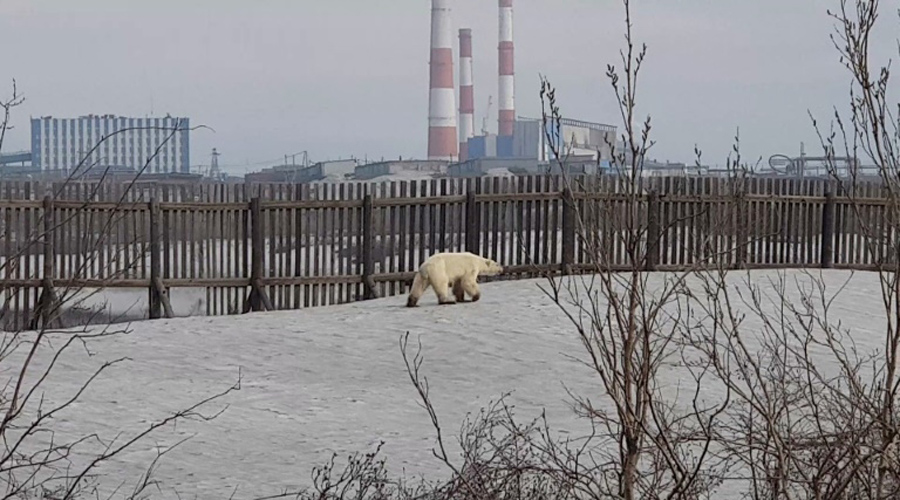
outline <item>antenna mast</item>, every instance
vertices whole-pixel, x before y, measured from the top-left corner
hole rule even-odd
[[[213,147],[211,155],[211,163],[210,167],[209,176],[214,179],[221,179],[222,176],[219,168],[218,159],[220,155],[217,151],[217,149]]]

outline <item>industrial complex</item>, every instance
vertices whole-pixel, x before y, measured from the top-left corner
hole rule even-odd
[[[518,116],[516,112],[515,83],[514,0],[497,0],[496,80],[497,116],[495,127],[489,127],[486,117],[476,131],[476,116],[489,116],[492,99],[488,99],[487,110],[476,110],[475,89],[478,84],[473,73],[473,58],[480,57],[475,49],[494,44],[480,41],[479,34],[466,27],[455,29],[451,13],[452,0],[431,0],[430,34],[429,93],[427,116],[427,156],[423,159],[364,161],[352,158],[309,163],[308,155],[302,164],[288,163],[267,167],[244,175],[244,181],[301,183],[322,181],[408,179],[439,177],[517,175],[557,171],[561,166],[547,139],[564,155],[563,167],[579,173],[598,173],[609,168],[617,133],[616,126],[567,118],[552,122],[539,118]],[[190,122],[188,117],[143,118],[114,116],[106,114],[70,118],[44,117],[31,119],[31,150],[0,155],[0,176],[55,177],[69,175],[80,163],[79,174],[90,175],[91,170],[128,176],[140,171],[144,175],[191,180],[242,180],[225,175],[218,167],[219,154],[214,148],[209,165],[198,168],[190,165]],[[663,174],[688,173],[685,164],[655,164]]]
[[[513,0],[498,0],[497,80],[498,116],[496,132],[492,134],[484,123],[479,135],[475,134],[475,106],[474,91],[476,84],[472,70],[473,50],[473,31],[469,28],[458,29],[459,105],[456,113],[452,48],[451,0],[432,0],[431,19],[430,75],[428,127],[428,160],[445,160],[448,164],[447,173],[467,172],[471,175],[488,174],[489,166],[508,165],[520,171],[531,170],[533,165],[546,164],[551,156],[545,137],[559,137],[559,148],[580,163],[584,163],[588,155],[601,168],[608,166],[611,155],[610,145],[616,142],[616,126],[570,119],[565,119],[551,126],[559,129],[545,129],[541,119],[530,119],[517,116],[515,102],[515,65]],[[450,136],[459,137],[458,144],[451,141]]]

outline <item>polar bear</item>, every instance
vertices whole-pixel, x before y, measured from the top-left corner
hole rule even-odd
[[[408,297],[407,307],[415,307],[418,301],[430,285],[433,288],[440,304],[451,304],[464,301],[467,293],[473,302],[479,300],[480,294],[477,279],[479,275],[497,275],[503,272],[503,268],[496,261],[468,252],[442,252],[430,256],[420,267],[415,276],[411,290]]]

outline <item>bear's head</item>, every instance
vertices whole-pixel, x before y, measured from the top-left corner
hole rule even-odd
[[[500,275],[503,271],[503,267],[493,260],[492,259],[484,258],[483,261],[483,268],[479,274],[486,275]]]

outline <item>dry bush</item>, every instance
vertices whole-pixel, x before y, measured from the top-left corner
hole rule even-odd
[[[622,70],[610,64],[606,72],[618,103],[624,127],[620,145],[607,144],[612,152],[612,179],[603,186],[576,185],[565,172],[565,154],[558,149],[560,141],[548,136],[553,155],[560,165],[574,215],[575,234],[583,254],[585,274],[562,277],[547,275],[546,294],[570,320],[584,347],[584,361],[595,373],[602,396],[593,402],[573,394],[583,415],[599,430],[591,439],[591,461],[602,465],[589,473],[604,478],[597,496],[622,499],[651,498],[692,499],[713,493],[730,466],[728,458],[716,453],[716,430],[730,399],[728,392],[721,401],[710,401],[700,396],[710,374],[710,365],[697,358],[690,364],[681,363],[689,356],[675,334],[686,326],[685,307],[691,296],[686,291],[686,279],[705,262],[675,273],[654,276],[646,271],[654,269],[661,231],[651,230],[651,225],[663,222],[647,215],[647,199],[657,195],[647,189],[643,174],[645,157],[652,146],[650,116],[640,122],[637,105],[638,80],[647,52],[646,44],[638,48],[633,39],[630,1],[624,0],[626,48],[621,52]],[[671,364],[684,364],[687,369],[687,395],[672,390],[663,373]],[[544,123],[559,123],[559,111],[550,83],[543,81],[550,112]],[[704,258],[715,262],[716,248]]]
[[[3,378],[0,390],[0,492],[3,498],[34,498],[67,499],[106,495],[111,489],[124,498],[143,498],[162,487],[152,476],[163,456],[182,443],[162,448],[147,465],[147,470],[128,487],[127,482],[100,472],[100,467],[112,462],[123,453],[145,445],[147,438],[159,430],[184,420],[211,420],[223,410],[210,411],[223,397],[240,388],[240,380],[190,406],[173,411],[135,431],[109,433],[89,430],[71,432],[62,430],[60,420],[72,411],[95,381],[109,374],[110,369],[128,363],[128,358],[106,360],[68,394],[63,394],[52,384],[65,375],[62,361],[71,353],[81,349],[92,357],[101,355],[95,350],[109,339],[130,333],[127,325],[120,328],[109,326],[64,330],[55,328],[62,310],[77,306],[102,289],[86,290],[69,282],[55,283],[49,276],[43,276],[43,300],[32,321],[25,322],[29,327],[4,332],[0,338],[0,372]],[[117,222],[129,191],[161,149],[157,149],[117,201],[109,216],[98,225],[102,230],[84,236],[80,251],[82,264],[71,277],[74,282],[90,277],[97,266],[97,255],[109,242],[109,230]],[[88,210],[86,203],[92,199],[103,184],[107,171],[105,171],[80,209],[70,210],[67,218],[50,219],[47,215],[28,235],[17,235],[17,251],[3,260],[0,270],[6,277],[30,248],[41,247],[56,229]],[[0,149],[6,132],[10,127],[10,115],[24,101],[14,84],[12,98],[0,103],[4,116],[0,124]],[[87,163],[90,156],[111,134],[95,146],[61,184],[60,190],[94,166]],[[4,282],[6,299],[22,292],[21,288]],[[116,277],[114,260],[106,263],[106,276]],[[165,129],[167,142],[178,130]],[[1,237],[10,237],[6,227]]]
[[[636,103],[638,74],[646,52],[632,44],[629,0],[625,0],[627,49],[622,52],[623,75],[610,65],[608,73],[625,125],[619,152],[613,143],[615,180],[598,193],[567,178],[562,139],[549,132],[547,138],[570,192],[600,195],[602,203],[585,203],[573,197],[577,238],[588,259],[582,276],[547,276],[546,294],[568,316],[584,347],[583,360],[595,373],[601,396],[596,402],[571,394],[595,431],[578,443],[555,440],[543,420],[521,425],[502,402],[483,411],[476,425],[464,426],[460,433],[461,463],[450,460],[417,355],[410,363],[404,338],[401,349],[411,378],[436,430],[438,445],[434,453],[453,473],[444,493],[453,498],[619,498],[885,499],[899,496],[896,403],[900,377],[897,372],[900,343],[900,232],[896,226],[900,218],[900,127],[887,98],[889,71],[884,67],[872,78],[867,45],[877,17],[878,0],[841,1],[836,45],[855,80],[850,128],[836,115],[840,133],[822,141],[827,154],[835,159],[835,137],[843,138],[848,157],[857,158],[861,150],[879,167],[888,204],[886,220],[865,224],[866,205],[856,178],[839,179],[838,195],[861,222],[868,251],[877,256],[886,323],[881,351],[869,352],[854,344],[854,326],[843,323],[832,307],[841,298],[842,286],[830,286],[821,272],[778,273],[767,283],[756,282],[758,274],[734,270],[734,254],[752,242],[741,238],[740,223],[730,225],[707,210],[688,217],[707,217],[720,232],[732,231],[732,248],[706,238],[700,258],[686,269],[653,277],[647,271],[654,246],[643,209],[650,194],[642,178],[643,161],[651,146],[649,118],[638,123]],[[726,211],[739,209],[749,168],[741,162],[739,137],[735,138]],[[544,79],[542,89],[546,125],[560,119],[553,88]],[[686,393],[672,391],[672,378],[689,384]],[[624,262],[610,256],[613,244],[624,250]]]

